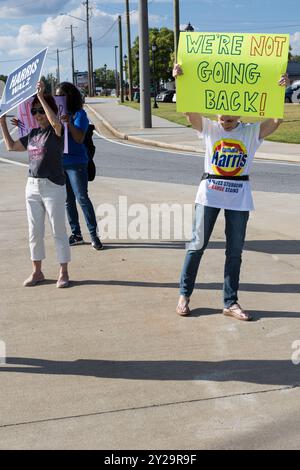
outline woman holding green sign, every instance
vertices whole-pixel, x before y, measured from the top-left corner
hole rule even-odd
[[[249,174],[255,153],[265,137],[274,132],[281,123],[282,119],[269,119],[261,123],[242,123],[239,116],[219,115],[217,121],[205,118],[200,113],[185,113],[193,128],[202,134],[206,144],[205,169],[196,197],[195,214],[192,239],[188,246],[180,281],[180,296],[176,311],[182,317],[190,314],[189,304],[191,295],[193,291],[200,262],[211,235],[220,210],[224,208],[225,216],[226,256],[224,275],[224,315],[247,321],[252,319],[250,315],[244,311],[238,302],[238,290],[243,247],[246,233],[246,229],[250,211],[254,209],[249,178]],[[172,71],[175,78],[183,73],[182,67],[177,63]],[[285,73],[278,82],[280,86],[286,86],[289,80]]]

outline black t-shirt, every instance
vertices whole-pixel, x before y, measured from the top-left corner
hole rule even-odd
[[[63,158],[64,142],[63,127],[62,129],[62,137],[57,136],[52,126],[49,125],[46,129],[38,128],[32,129],[28,135],[20,138],[21,143],[28,150],[29,162],[29,176],[36,178],[47,178],[54,183],[60,185],[65,185],[65,176],[63,168]]]

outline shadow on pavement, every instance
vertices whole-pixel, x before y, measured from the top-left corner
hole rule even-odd
[[[215,362],[183,360],[139,361],[118,361],[81,359],[74,361],[57,361],[29,358],[8,357],[5,365],[0,365],[0,372],[14,372],[32,374],[44,374],[86,376],[117,379],[140,380],[159,380],[164,381],[173,380],[184,381],[188,380],[193,381],[209,380],[219,382],[234,381],[270,385],[300,386],[300,366],[295,365],[289,360],[230,360]]]
[[[245,242],[244,251],[252,251],[273,254],[300,254],[300,240],[251,240]],[[186,249],[186,241],[146,242],[134,243],[126,242],[110,243],[104,241],[106,247],[110,249],[132,248],[161,249]],[[208,249],[220,249],[225,250],[225,241],[211,241],[208,245]]]
[[[89,280],[87,279],[78,281],[74,280],[70,281],[70,287],[95,285],[120,286],[128,287],[155,288],[168,288],[179,289],[179,282],[177,283],[141,281],[111,280]],[[247,283],[240,283],[239,287],[239,291],[254,292],[281,293],[296,294],[300,293],[300,284],[269,284]],[[223,291],[223,283],[195,283],[195,289],[204,290],[212,290]]]
[[[253,319],[251,322],[256,321],[263,318],[300,318],[300,312],[276,311],[264,311],[252,310],[246,309]],[[200,307],[202,308],[191,308],[191,314],[183,318],[187,319],[197,317],[202,317],[213,315],[218,315],[223,314],[221,308],[219,309],[206,308]]]

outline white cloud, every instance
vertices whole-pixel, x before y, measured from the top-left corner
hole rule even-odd
[[[60,49],[60,66],[61,76],[67,76],[70,80],[71,63],[70,42],[70,29],[66,29],[72,24],[74,28],[73,33],[75,37],[75,67],[86,69],[86,22],[77,20],[66,15],[49,16],[42,24],[27,24],[24,22],[14,34],[13,30],[4,36],[0,36],[0,49],[1,73],[7,74],[19,66],[26,60],[45,47],[49,47],[44,68],[44,74],[51,72],[55,74],[56,68],[56,50]],[[114,45],[118,40],[117,31],[118,33],[117,23],[108,34],[105,34],[114,23],[118,15],[112,15],[94,8],[92,17],[90,23],[90,34],[93,38],[94,52],[94,65],[97,66],[95,47],[99,46],[103,47]],[[86,9],[82,4],[78,7],[68,12],[71,15],[85,20]],[[11,61],[16,58],[16,62]]]
[[[19,29],[17,34],[13,36],[0,36],[0,54],[11,57],[26,57],[31,55],[40,49],[47,46],[51,49],[63,49],[70,46],[70,32],[65,29],[73,23],[74,29],[74,35],[76,39],[76,44],[86,43],[86,24],[81,21],[77,20],[66,15],[59,15],[54,17],[48,17],[41,25],[37,26],[27,24],[23,24]],[[98,37],[110,27],[117,17],[94,9],[93,18],[90,23],[90,28],[91,34]],[[85,20],[85,7],[82,5],[76,9],[69,12],[69,14]]]
[[[33,16],[42,15],[57,14],[61,10],[62,6],[62,0],[37,0],[29,0],[22,2],[21,1],[16,4],[15,0],[0,0],[0,19],[7,18],[11,19],[14,18],[20,18],[28,16],[32,17]],[[69,0],[65,0],[64,7],[71,1]]]
[[[157,15],[149,14],[148,17],[149,27],[156,26],[161,23],[161,22],[163,18],[162,17]],[[130,21],[132,25],[138,25],[139,23],[139,12],[137,11],[133,11],[130,16]],[[125,15],[123,15],[124,22],[125,24]]]
[[[290,38],[290,42],[292,49],[292,54],[295,55],[300,55],[300,32],[295,32],[297,33],[291,34]]]

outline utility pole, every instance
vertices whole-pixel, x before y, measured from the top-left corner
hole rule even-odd
[[[149,42],[148,19],[148,0],[139,0],[139,46],[140,84],[140,106],[141,128],[152,128],[151,104],[150,83],[149,49]]]
[[[71,49],[72,67],[72,83],[75,84],[75,74],[74,57],[74,38],[75,40],[73,33],[73,27],[72,23],[69,27],[65,27],[65,29],[70,29],[71,37]]]
[[[90,52],[89,47],[90,43],[89,38],[90,37],[89,30],[89,0],[87,0],[83,3],[86,7],[86,23],[87,29],[87,47],[88,73],[88,95],[91,96],[92,88],[91,66],[90,59]]]
[[[56,53],[57,51],[57,83],[60,83],[60,71],[59,56],[59,50],[57,49]]]
[[[120,82],[120,100],[122,104],[124,101],[124,97],[123,78],[123,56],[122,37],[122,20],[121,15],[118,16],[119,30],[119,56],[120,74],[120,78],[119,76]]]
[[[92,41],[92,37],[90,37],[89,39],[90,45],[89,43],[90,57],[91,77],[91,88],[92,96],[96,95],[95,94],[95,86],[94,77],[93,60],[93,52]]]
[[[114,47],[115,55],[115,76],[116,92],[116,96],[119,97],[119,80],[118,75],[117,58],[117,52],[118,46],[115,45]]]
[[[129,101],[133,101],[132,77],[132,63],[131,44],[131,40],[130,21],[129,0],[126,0],[126,9],[127,37],[127,41],[128,61],[128,72],[129,92]]]
[[[50,79],[51,87],[51,95],[54,96],[55,94],[55,81],[53,77],[51,75],[51,81]]]
[[[174,4],[174,52],[175,58],[174,56],[175,62],[176,64],[177,62],[177,54],[179,38],[180,30],[180,23],[179,4],[179,0],[173,0]]]
[[[154,103],[153,108],[156,109],[158,108],[157,101],[156,102],[157,88],[156,76],[155,63],[155,53],[157,49],[157,47],[156,43],[153,43],[152,47],[152,51],[153,69],[153,78],[154,96]]]

